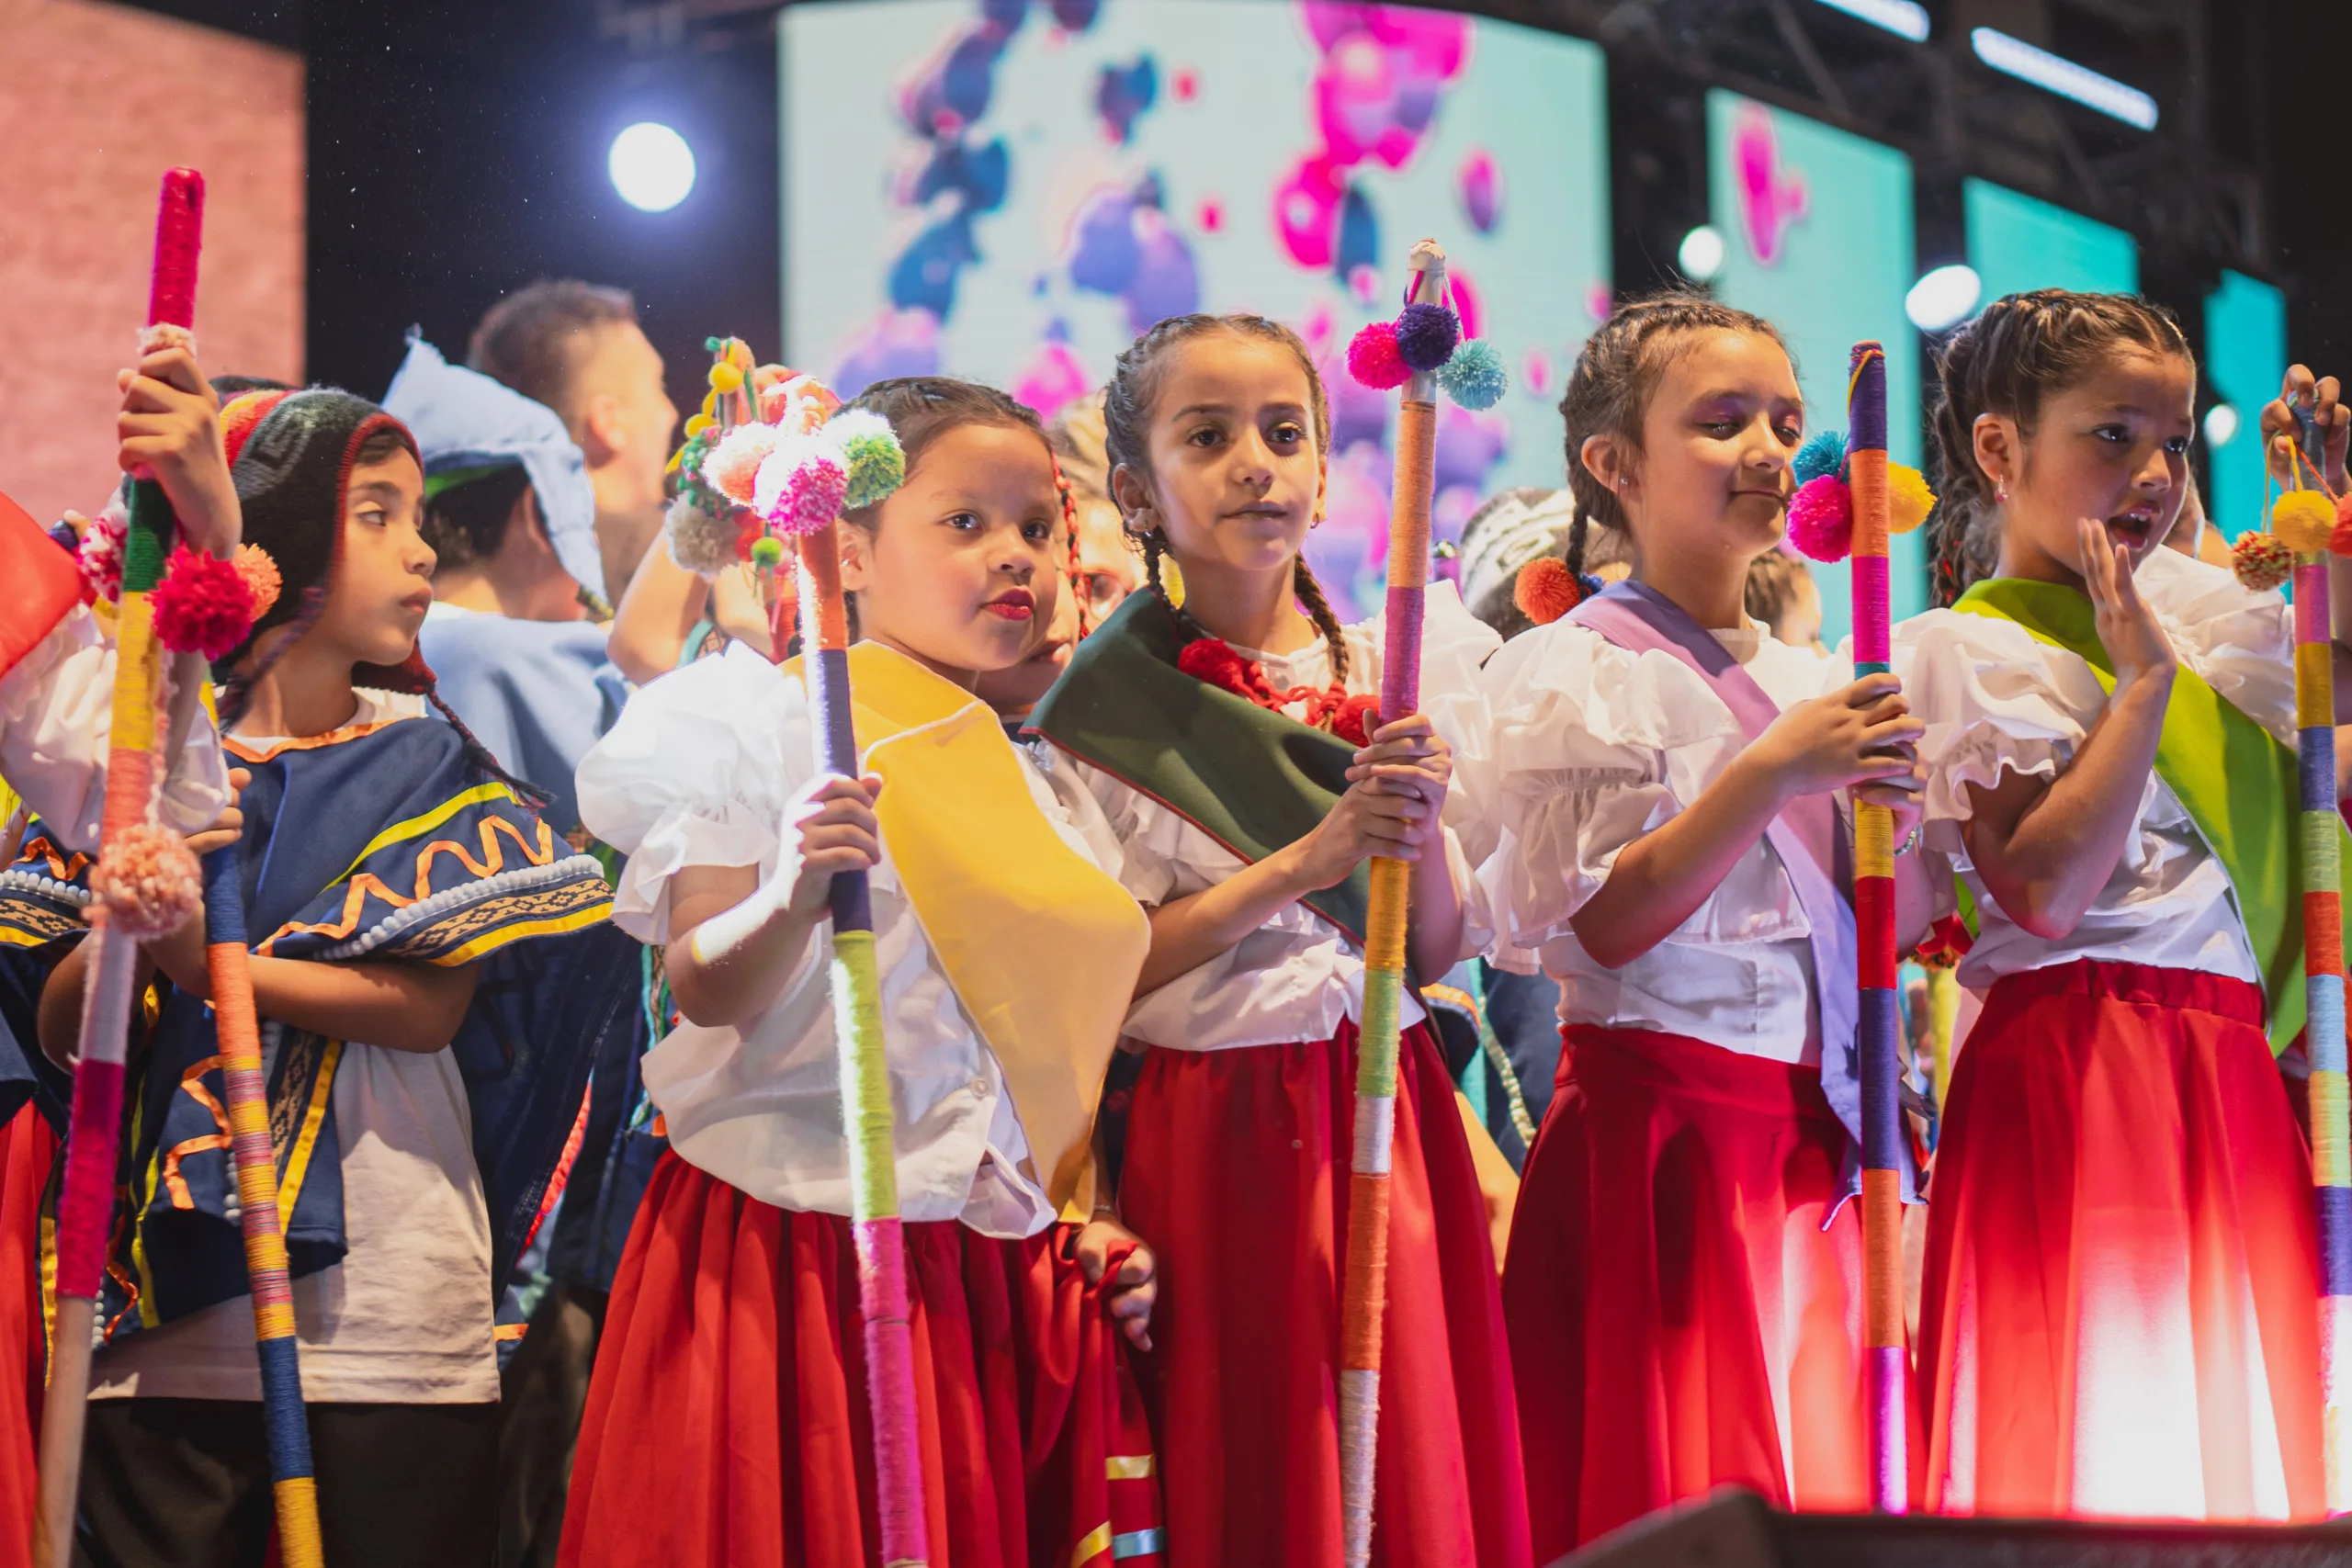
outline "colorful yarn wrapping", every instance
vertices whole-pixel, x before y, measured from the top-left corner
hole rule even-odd
[[[173,653],[199,652],[208,661],[224,658],[246,639],[255,617],[253,593],[236,562],[181,546],[174,550],[164,576],[154,590],[152,600],[155,636]]]
[[[847,460],[839,446],[817,434],[781,439],[759,468],[753,509],[773,528],[796,536],[808,536],[834,523],[846,499],[849,479]]]
[[[735,426],[728,431],[700,461],[700,475],[704,481],[740,505],[752,505],[754,499],[759,470],[777,444],[777,433],[772,425],[754,423]]]
[[[178,930],[198,909],[203,889],[197,860],[179,835],[158,825],[141,823],[126,828],[107,841],[89,882],[94,898],[107,905],[112,929],[141,942],[154,942]]]
[[[1347,355],[1347,365],[1351,378],[1369,389],[1389,391],[1404,385],[1413,373],[1399,354],[1396,323],[1385,320],[1369,323],[1351,338]]]
[[[1792,473],[1800,486],[1820,477],[1840,475],[1845,466],[1845,442],[1842,433],[1833,430],[1818,432],[1804,442],[1792,461]]]
[[[2271,531],[2291,550],[2300,555],[2325,552],[2329,549],[2336,525],[2336,508],[2324,497],[2312,491],[2291,490],[2280,495],[2271,508]]]
[[[1907,1376],[1902,1264],[1902,1113],[1900,1108],[1893,815],[1887,807],[1857,802],[1854,811],[1854,882],[1860,999],[1857,1047],[1862,1106],[1861,1209],[1864,1233],[1864,1321],[1870,1473],[1872,1506],[1884,1513],[1907,1510]],[[1890,670],[1889,496],[1885,355],[1879,342],[1864,341],[1851,350],[1846,464],[1851,566],[1853,648],[1858,677]],[[1823,477],[1810,481],[1799,492],[1837,481]]]
[[[1374,1526],[1391,1168],[1409,910],[1410,864],[1376,856],[1370,862],[1363,1011],[1358,1048],[1340,1333],[1339,1438],[1344,1557],[1349,1568],[1367,1568]],[[1445,298],[1446,265],[1442,249],[1426,239],[1412,250],[1413,281],[1398,327],[1399,353],[1418,372],[1403,388],[1399,406],[1387,570],[1384,666],[1378,712],[1401,717],[1419,710],[1419,653],[1430,553],[1430,513],[1435,489],[1436,371],[1453,352],[1459,329],[1452,311],[1431,302]]]
[[[1463,342],[1436,374],[1439,385],[1450,400],[1459,406],[1475,412],[1493,408],[1509,388],[1509,374],[1498,351],[1485,339],[1469,339]]]
[[[1397,353],[1406,365],[1418,373],[1434,373],[1444,366],[1455,350],[1461,336],[1459,317],[1446,305],[1430,301],[1416,301],[1406,306],[1396,321]]]
[[[1888,529],[1891,535],[1906,535],[1923,525],[1933,510],[1936,497],[1918,469],[1891,461],[1887,466]]]
[[[1547,625],[1566,615],[1586,598],[1584,587],[1559,557],[1543,556],[1523,564],[1513,582],[1513,603],[1519,610],[1536,625]]]
[[[250,596],[252,618],[257,621],[274,606],[282,591],[282,577],[273,558],[257,544],[245,543],[239,545],[232,562],[243,580]]]
[[[2232,547],[2233,574],[2241,585],[2255,592],[2267,592],[2283,586],[2294,571],[2294,552],[2276,536],[2267,532],[2251,532],[2242,535]]]
[[[682,495],[671,503],[665,517],[665,532],[672,558],[682,569],[713,579],[739,563],[738,542],[742,529],[733,518],[712,513],[690,495]]]
[[[1802,554],[1815,560],[1832,562],[1846,558],[1852,547],[1854,499],[1848,484],[1834,474],[1822,474],[1798,486],[1786,509],[1790,544]]]

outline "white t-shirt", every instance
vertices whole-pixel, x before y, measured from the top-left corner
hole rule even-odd
[[[341,1263],[291,1282],[305,1401],[310,1403],[485,1404],[501,1397],[493,1327],[491,1227],[481,1179],[471,1151],[469,1106],[457,1062],[447,1049],[424,1054],[356,1043],[345,1046],[332,1092],[340,1143],[346,1255]],[[123,1338],[96,1356],[91,1396],[259,1400],[251,1299],[243,1295]],[[417,716],[425,709],[422,698],[363,690],[354,725]],[[264,1024],[265,1072],[275,1065],[279,1028]]]

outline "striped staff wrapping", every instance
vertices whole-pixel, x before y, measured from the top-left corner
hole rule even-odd
[[[131,485],[117,619],[117,660],[98,866],[93,876],[88,960],[63,1178],[56,1211],[53,1346],[40,1449],[40,1506],[34,1523],[35,1562],[62,1568],[70,1562],[97,1301],[102,1288],[114,1198],[133,976],[141,942],[168,934],[194,912],[201,876],[184,843],[151,820],[173,731],[192,709],[194,681],[184,676],[176,715],[166,713],[165,650],[155,636],[152,596],[162,580],[176,524],[160,483],[142,474]],[[205,190],[202,176],[190,169],[164,174],[159,206],[146,341],[149,346],[189,341]]]
[[[1906,1388],[1903,1280],[1898,1038],[1900,1028],[1894,908],[1893,815],[1886,807],[1858,803],[1854,811],[1854,863],[1860,997],[1858,1029],[1859,1074],[1862,1091],[1862,1209],[1866,1273],[1865,1323],[1872,1506],[1884,1512],[1902,1513],[1907,1506]],[[1885,356],[1881,344],[1864,341],[1851,350],[1846,480],[1851,496],[1851,617],[1857,678],[1891,671],[1889,506]]]

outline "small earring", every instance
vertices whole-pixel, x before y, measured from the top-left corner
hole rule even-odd
[[[2010,500],[2005,485],[1996,482],[1995,498],[1997,504],[2007,505]]]

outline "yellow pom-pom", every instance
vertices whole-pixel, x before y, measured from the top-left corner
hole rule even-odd
[[[731,393],[742,386],[744,378],[742,370],[731,364],[723,361],[713,365],[708,373],[708,382],[713,391],[723,394]]]
[[[2271,511],[2271,531],[2298,554],[2321,552],[2328,549],[2335,525],[2335,510],[2324,495],[2312,491],[2290,491],[2278,497]]]
[[[1890,462],[1887,470],[1888,528],[1891,535],[1906,534],[1920,526],[1931,513],[1937,499],[1919,471],[1908,466]]]
[[[698,413],[690,417],[685,421],[683,428],[684,435],[689,438],[712,426],[717,422],[711,415],[705,413]]]

